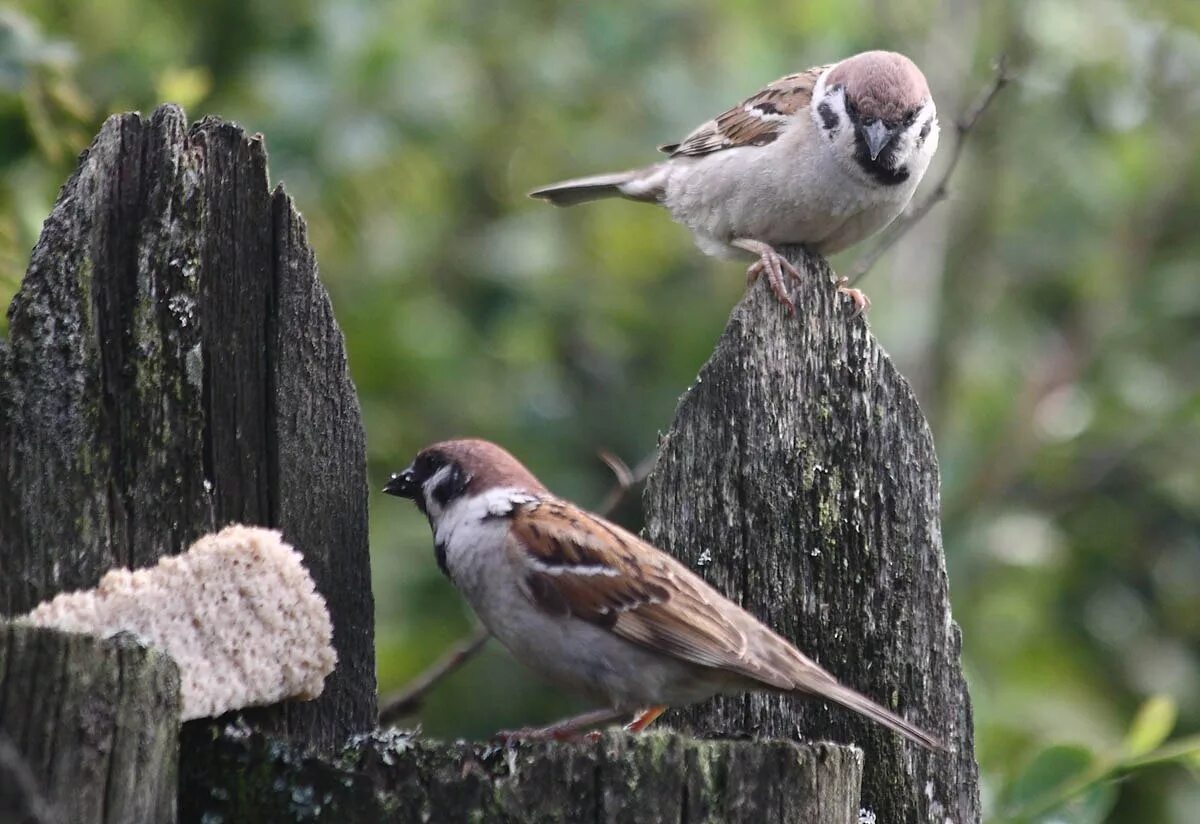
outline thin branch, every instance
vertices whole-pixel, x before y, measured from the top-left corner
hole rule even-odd
[[[597,456],[614,472],[615,483],[596,512],[605,518],[611,516],[623,501],[631,489],[645,481],[655,464],[658,452],[652,452],[641,460],[632,471],[619,457],[605,450],[601,450]]]
[[[1008,69],[1006,56],[1002,55],[995,64],[993,78],[973,104],[955,123],[956,140],[947,165],[934,190],[919,204],[909,209],[897,220],[881,242],[857,260],[848,281],[852,286],[857,284],[883,256],[896,243],[936,205],[948,196],[950,179],[960,161],[967,138],[999,93],[1013,79]]]
[[[477,624],[469,637],[455,644],[432,665],[410,681],[404,688],[388,697],[379,709],[379,725],[389,724],[416,711],[426,695],[433,687],[475,655],[484,645],[490,637],[488,630],[481,624]]]
[[[488,630],[478,623],[470,636],[451,647],[436,662],[410,681],[401,689],[383,700],[379,712],[379,723],[384,726],[416,711],[428,693],[439,683],[477,654],[490,637]],[[620,458],[607,450],[601,450],[597,455],[613,471],[615,482],[598,510],[598,514],[607,517],[613,513],[632,489],[645,481],[655,464],[658,452],[651,452],[632,469]]]

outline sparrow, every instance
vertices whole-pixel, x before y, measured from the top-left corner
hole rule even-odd
[[[485,627],[519,660],[551,681],[585,695],[608,707],[545,728],[508,734],[520,738],[571,738],[586,726],[635,714],[627,729],[640,732],[669,706],[691,704],[719,694],[757,690],[813,695],[844,705],[930,749],[942,748],[933,736],[845,685],[743,609],[727,599],[679,561],[622,528],[551,493],[527,468],[501,447],[480,439],[442,441],[422,449],[409,467],[391,476],[383,492],[412,500],[431,524],[438,566],[464,596]]]
[[[896,52],[870,51],[781,78],[693,131],[681,141],[659,147],[669,158],[644,168],[567,180],[529,193],[560,207],[613,196],[665,206],[676,221],[691,229],[702,252],[723,257],[747,252],[758,258],[747,270],[748,285],[765,273],[776,297],[794,314],[795,307],[784,286],[784,273],[799,280],[800,274],[775,248],[794,243],[826,256],[845,249],[888,225],[906,208],[937,149],[939,132],[936,110],[925,76],[909,58]],[[863,294],[839,282],[839,289],[854,299],[858,314],[870,304]]]

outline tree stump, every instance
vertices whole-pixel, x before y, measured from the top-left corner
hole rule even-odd
[[[788,315],[761,280],[735,308],[713,355],[682,399],[647,486],[645,501],[648,540],[676,555],[842,680],[938,736],[951,752],[932,755],[851,711],[820,702],[763,694],[722,698],[668,716],[666,722],[704,736],[741,732],[766,737],[852,742],[864,750],[862,804],[883,822],[976,822],[980,814],[970,704],[960,665],[960,632],[951,618],[939,518],[938,468],[930,433],[911,390],[859,318],[851,321],[846,303],[834,290],[827,262],[794,249],[788,257],[805,275],[794,296],[798,314]]]
[[[23,806],[27,815],[74,824],[134,824],[175,821],[180,705],[178,667],[167,655],[145,648],[127,635],[105,640],[43,628],[0,623],[0,740],[6,740],[25,765],[33,786],[21,778],[20,767],[12,767],[14,783],[0,793],[21,793],[7,806]],[[52,812],[39,800],[42,795],[54,801]],[[4,805],[0,803],[0,820],[11,820],[4,817]]]

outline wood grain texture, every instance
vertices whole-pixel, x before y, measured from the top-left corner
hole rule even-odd
[[[0,733],[0,822],[7,824],[56,824],[61,820],[46,800],[27,764],[13,743],[5,736]]]
[[[851,742],[865,750],[862,804],[882,821],[971,824],[979,819],[978,779],[969,698],[960,665],[960,633],[951,616],[940,531],[938,467],[931,435],[911,390],[860,319],[850,320],[846,301],[834,292],[829,267],[821,258],[793,249],[788,256],[806,276],[796,293],[797,316],[788,315],[761,282],[736,306],[711,358],[680,402],[645,494],[648,539],[684,561],[842,680],[941,738],[952,750],[942,755],[928,753],[847,710],[810,699],[768,694],[727,697],[668,715],[667,723],[703,735],[746,733],[764,737]]]
[[[0,350],[0,615],[19,614],[61,591],[92,587],[111,566],[150,566],[162,555],[179,552],[201,535],[232,522],[277,527],[300,551],[332,613],[339,666],[316,702],[292,703],[252,713],[256,725],[326,747],[374,725],[375,713],[373,614],[367,550],[365,448],[357,397],[348,375],[344,346],[307,242],[303,220],[282,190],[268,188],[266,155],[261,138],[214,118],[188,128],[182,110],[166,105],[147,118],[134,114],[111,117],[82,158],[45,223],[21,288],[9,309],[10,339]]]
[[[133,824],[175,821],[180,707],[178,667],[167,655],[148,649],[126,635],[104,640],[49,629],[0,623],[0,739],[7,739],[23,760],[40,793],[53,802],[55,819],[73,824]],[[43,805],[40,815],[50,814]]]
[[[180,810],[183,822],[214,820],[246,822],[305,821],[356,824],[376,821],[513,824],[597,822],[607,824],[854,824],[857,820],[861,753],[854,748],[829,745],[797,745],[789,742],[701,741],[657,731],[636,736],[611,731],[596,743],[523,745],[513,751],[458,743],[428,742],[393,729],[358,738],[334,760],[311,756],[248,730],[229,725],[214,728],[207,762],[192,762],[187,782],[209,793],[195,792]]]

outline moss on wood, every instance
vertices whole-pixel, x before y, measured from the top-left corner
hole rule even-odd
[[[703,741],[661,731],[635,736],[609,731],[597,743],[520,745],[514,748],[428,741],[406,731],[384,730],[357,737],[336,756],[320,757],[234,722],[210,725],[205,735],[213,741],[205,761],[189,761],[183,777],[182,820],[208,823],[296,821],[333,822],[417,821],[570,824],[580,822],[676,822],[680,824],[785,822],[839,824],[857,822],[861,754],[853,748],[824,744],[800,745],[789,742]]]

